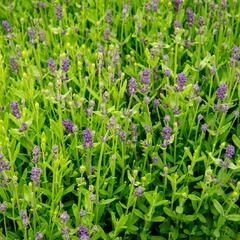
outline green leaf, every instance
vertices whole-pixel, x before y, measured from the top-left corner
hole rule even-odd
[[[165,217],[159,216],[155,217],[154,216],[151,220],[151,222],[163,222],[165,219]]]
[[[220,129],[219,129],[218,133],[221,134],[225,133],[229,128],[231,126],[232,122],[230,122],[225,125]]]
[[[195,201],[200,201],[201,199],[197,196],[193,194],[189,194],[188,197],[190,200]]]
[[[239,221],[240,223],[240,215],[238,214],[229,214],[231,215],[228,215],[227,214],[226,219],[230,221],[234,221],[238,222]]]
[[[169,204],[170,201],[168,200],[162,200],[160,201],[156,203],[155,202],[155,206],[165,205]]]
[[[186,222],[190,221],[190,222],[195,220],[197,217],[198,216],[192,215],[181,215],[179,219],[180,220]]]
[[[224,215],[224,211],[220,203],[215,199],[213,199],[213,202],[214,206],[218,212],[219,214]]]
[[[134,209],[133,213],[137,216],[142,219],[144,219],[144,215],[140,210],[136,209]]]
[[[164,207],[163,209],[165,213],[165,214],[174,219],[176,219],[176,214],[169,208]]]
[[[235,145],[240,149],[240,139],[234,134],[232,137],[232,139]]]
[[[118,198],[114,198],[110,199],[105,199],[100,201],[100,205],[105,205],[109,204],[117,199]]]

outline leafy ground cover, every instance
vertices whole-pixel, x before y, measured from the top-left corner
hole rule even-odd
[[[240,2],[236,0],[222,1],[184,0],[86,0],[46,1],[0,0],[0,7],[0,184],[0,239],[82,239],[139,239],[143,240],[186,239],[240,239],[240,210],[239,205],[240,177],[240,104],[240,24]]]

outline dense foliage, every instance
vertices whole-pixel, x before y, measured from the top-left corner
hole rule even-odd
[[[82,239],[139,239],[143,240],[186,239],[240,239],[240,202],[239,198],[240,186],[240,117],[240,1],[236,0],[191,0],[72,0],[60,1],[0,0],[0,193],[0,239]]]

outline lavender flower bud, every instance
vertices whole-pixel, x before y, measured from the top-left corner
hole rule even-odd
[[[167,127],[164,127],[162,131],[162,135],[164,140],[170,140],[171,136],[172,130],[169,126],[165,126]]]
[[[35,236],[35,240],[41,240],[43,237],[41,232],[36,232]]]
[[[109,24],[112,22],[112,10],[110,9],[108,9],[106,13],[106,23]]]
[[[20,112],[18,103],[16,101],[12,101],[10,107],[11,105],[12,113],[17,119],[21,118],[21,113]]]
[[[12,31],[12,30],[8,21],[7,20],[3,20],[2,23],[2,25],[6,33],[11,33]]]
[[[63,6],[59,5],[57,7],[56,5],[55,14],[56,12],[56,16],[58,20],[58,21],[62,20],[62,16],[63,18],[62,13],[62,7]]]
[[[186,10],[188,17],[188,26],[191,27],[193,26],[194,22],[195,15],[192,10],[191,8],[187,8],[187,12]]]
[[[13,72],[18,72],[18,65],[15,57],[10,57],[10,65]]]
[[[65,72],[68,72],[70,65],[70,59],[68,58],[63,58],[62,63],[61,69]]]
[[[78,232],[79,240],[88,240],[89,238],[89,234],[88,229],[84,226],[86,225],[80,224],[78,227]]]
[[[77,127],[68,119],[64,119],[62,122],[62,124],[67,132],[69,133],[73,133],[77,131]]]
[[[56,71],[56,64],[53,58],[49,58],[48,61],[48,65],[49,69],[52,73]]]
[[[235,151],[235,147],[232,145],[228,145],[226,149],[226,154],[225,152],[226,158],[231,159],[234,155]]]
[[[27,214],[27,210],[21,210],[20,212],[20,216],[22,219],[22,220],[24,227],[28,227],[26,226],[30,223],[29,222]]]
[[[141,76],[141,83],[146,84],[147,85],[151,83],[150,80],[150,69],[148,68],[146,68],[142,71]]]
[[[66,211],[60,214],[60,222],[62,223],[66,223],[70,218],[67,212]]]
[[[83,136],[84,140],[83,147],[86,148],[91,148],[93,145],[92,139],[92,135],[90,130],[91,129],[87,128],[83,131]]]
[[[220,84],[220,85],[216,92],[217,97],[219,100],[223,100],[225,97],[225,95],[227,91],[227,86],[224,82],[223,84]]]
[[[23,123],[22,121],[21,126],[18,130],[20,132],[24,132],[28,127],[28,126],[24,121]]]
[[[37,186],[39,186],[40,183],[39,182],[41,173],[42,173],[41,169],[37,167],[32,167],[31,172],[31,174],[30,178],[32,182],[33,180],[33,183]]]
[[[5,203],[1,203],[0,206],[0,211],[4,214],[5,214],[7,209],[7,205]]]
[[[133,77],[131,77],[128,82],[128,95],[131,96],[135,94],[136,94],[137,90],[136,92],[137,85],[137,82],[135,78]]]
[[[140,186],[136,188],[134,192],[134,196],[137,197],[143,196],[142,195],[144,191],[144,188]]]
[[[201,129],[202,132],[206,132],[207,128],[208,130],[208,125],[205,123],[206,124],[202,124]]]
[[[186,75],[182,72],[183,73],[179,73],[177,77],[177,82],[179,87],[183,88],[184,87],[187,80],[187,79]]]

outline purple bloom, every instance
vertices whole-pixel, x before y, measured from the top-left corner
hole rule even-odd
[[[13,72],[17,72],[18,70],[18,65],[15,57],[10,57],[10,65]]]
[[[232,145],[228,145],[226,149],[226,153],[225,154],[228,159],[231,159],[234,155],[235,151],[235,147]]]
[[[69,119],[64,119],[62,122],[62,124],[67,132],[69,133],[73,133],[76,132],[77,128]]]
[[[105,27],[104,36],[104,40],[108,40],[110,31],[110,29],[108,26],[106,29]]]
[[[65,72],[67,72],[69,69],[70,63],[70,59],[68,58],[63,58],[62,63],[61,69]]]
[[[168,78],[171,74],[171,70],[167,68],[166,70],[165,68],[165,74]]]
[[[136,92],[137,85],[137,82],[135,78],[133,77],[131,77],[128,82],[128,95],[131,96],[135,94],[136,94],[137,90]]]
[[[39,39],[42,43],[43,42],[46,40],[46,36],[44,30],[39,30],[38,35],[39,33]]]
[[[174,0],[174,11],[177,12],[178,12],[182,3],[182,0]]]
[[[63,239],[70,240],[69,232],[69,228],[66,226],[61,228],[61,232]]]
[[[80,217],[84,217],[86,215],[86,211],[82,209],[81,209],[79,213]]]
[[[203,119],[203,115],[201,114],[199,114],[198,117],[198,121],[201,121]]]
[[[185,86],[187,79],[186,75],[182,72],[183,73],[179,73],[177,77],[177,82],[179,87],[183,88]]]
[[[188,26],[191,27],[193,26],[195,15],[192,10],[192,9],[188,7],[186,11],[186,12],[188,16]]]
[[[83,131],[83,136],[84,140],[83,147],[86,148],[91,148],[93,145],[92,139],[92,135],[90,130],[91,129],[87,128]]]
[[[181,24],[180,21],[176,20],[174,22],[174,29],[179,28],[181,28]]]
[[[22,219],[22,220],[24,227],[28,227],[26,226],[30,223],[29,222],[27,214],[27,210],[21,210],[20,212],[20,216]]]
[[[62,7],[63,6],[60,5],[56,6],[56,7],[55,11],[58,21],[62,20],[62,16],[63,18],[62,13]]]
[[[145,101],[146,105],[149,105],[151,100],[150,101],[150,97],[146,96],[144,96],[144,103]]]
[[[211,69],[211,74],[212,76],[216,74],[216,66],[212,66]]]
[[[220,105],[220,109],[221,111],[226,113],[228,111],[229,107],[230,106],[226,103]]]
[[[106,23],[110,24],[112,21],[112,10],[110,9],[108,9],[106,13]]]
[[[124,4],[122,13],[124,17],[125,17],[128,11],[129,5],[128,4]]]
[[[121,141],[125,141],[127,136],[127,133],[125,131],[121,131],[120,133],[119,131],[119,134]]]
[[[48,61],[48,65],[49,69],[51,72],[55,72],[56,70],[56,64],[53,58],[49,58]]]
[[[170,115],[165,115],[164,120],[167,122],[169,122],[171,118],[170,119]]]
[[[24,132],[28,127],[28,126],[24,121],[23,123],[22,121],[21,126],[18,130],[20,132]]]
[[[153,103],[155,108],[158,108],[160,105],[160,100],[158,99],[154,99]]]
[[[223,100],[225,97],[225,95],[227,91],[227,86],[224,82],[223,84],[220,84],[220,85],[216,92],[217,97],[219,100]]]
[[[56,158],[58,153],[59,153],[59,146],[57,145],[53,145],[52,148],[52,153],[54,160]]]
[[[165,126],[167,127],[164,127],[162,131],[162,135],[164,140],[170,140],[171,135],[172,131],[172,130],[169,126]]]
[[[36,167],[32,167],[31,171],[31,175],[30,178],[34,183],[36,186],[40,186],[39,185],[40,176],[42,172],[40,168]]]
[[[62,223],[66,223],[70,218],[67,212],[66,211],[60,214],[60,222]]]
[[[36,232],[35,236],[35,240],[41,240],[43,237],[41,232]]]
[[[17,119],[21,118],[21,113],[20,112],[18,103],[16,101],[12,101],[10,107],[11,105],[12,113]]]
[[[36,164],[38,163],[38,159],[40,155],[40,147],[38,146],[34,146],[34,147],[32,151],[33,159],[32,161]]]
[[[35,42],[36,33],[34,29],[30,28],[28,28],[28,34],[30,41],[31,44],[34,44]]]
[[[204,20],[203,16],[199,16],[198,21],[199,27],[202,27],[204,24]]]
[[[1,203],[0,206],[0,211],[3,213],[5,213],[7,209],[7,205],[5,203]]]
[[[149,68],[145,68],[141,73],[141,83],[146,84],[147,85],[151,83],[150,80],[150,69]]]
[[[12,32],[12,30],[8,21],[7,20],[3,20],[2,23],[3,29],[4,27],[5,32],[10,33]]]
[[[206,124],[202,124],[201,128],[202,132],[204,132],[208,129],[208,125],[205,123]]]
[[[80,224],[78,227],[78,232],[79,240],[88,240],[89,238],[89,234],[88,229],[84,226],[86,225]]]
[[[134,196],[138,197],[142,196],[143,192],[144,192],[144,188],[140,186],[136,188],[134,192]]]

